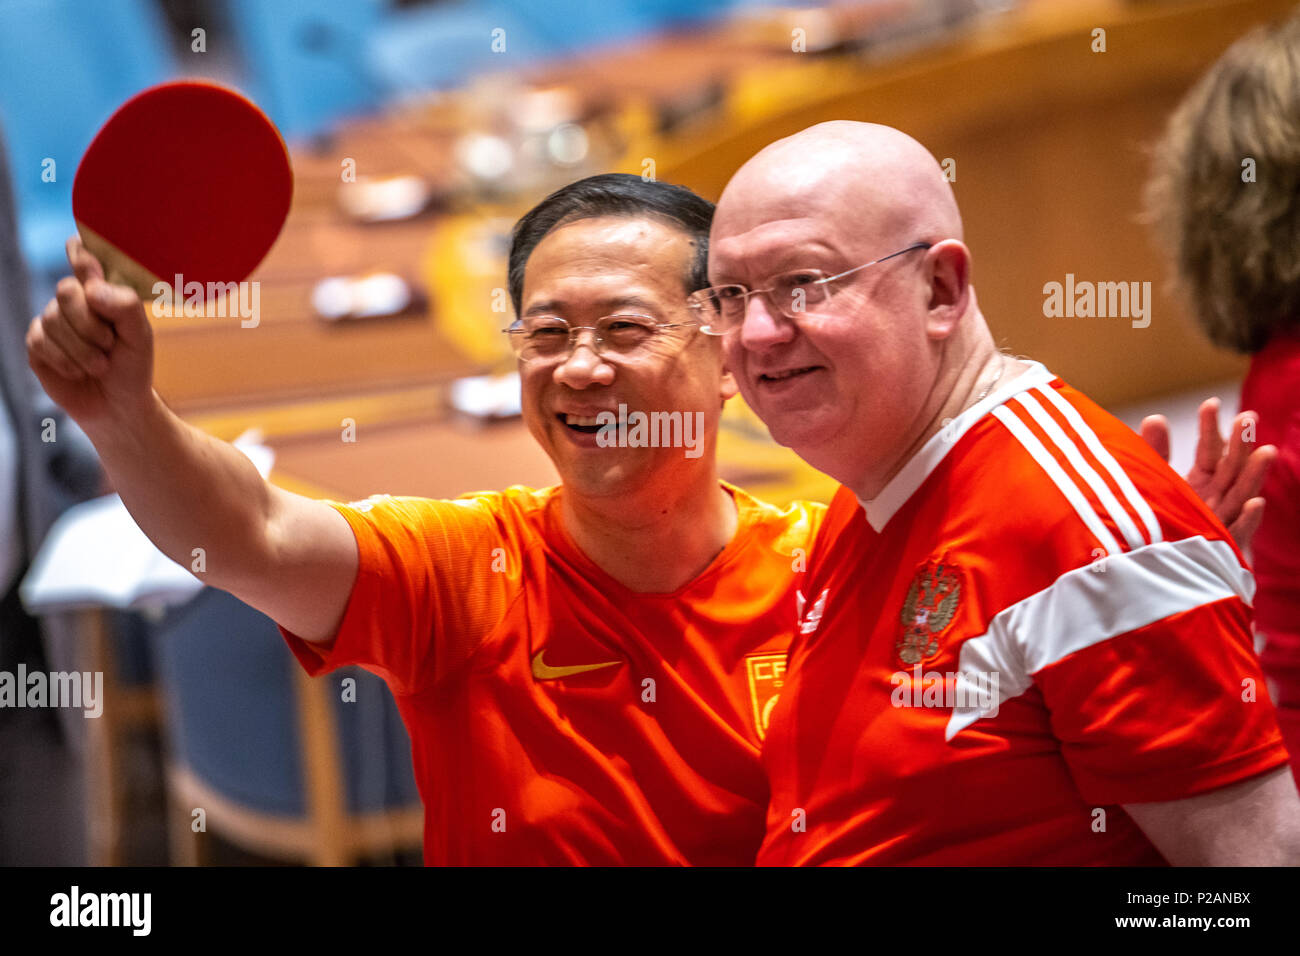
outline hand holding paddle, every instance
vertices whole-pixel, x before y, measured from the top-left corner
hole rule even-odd
[[[184,84],[162,99],[149,90],[118,111],[87,154],[74,185],[75,218],[88,241],[71,240],[67,248],[74,275],[61,280],[56,297],[33,322],[26,338],[30,362],[50,396],[67,410],[93,440],[108,479],[137,524],[159,550],[211,586],[227,590],[307,640],[326,641],[336,630],[358,570],[355,539],[344,517],[326,503],[291,494],[267,482],[244,453],[178,418],[152,389],[153,338],[145,307],[156,294],[149,282],[184,276],[185,307],[176,322],[188,321],[191,283],[213,284],[244,281],[273,242],[288,207],[291,184],[283,148],[274,132],[251,143],[238,137],[238,116],[261,115],[242,97],[199,84]],[[114,143],[120,175],[91,175]],[[231,318],[229,335],[257,335],[238,318]],[[203,568],[194,567],[195,548],[207,556]],[[157,104],[143,115],[132,106],[144,102]],[[106,275],[130,282],[135,289],[105,281]]]
[[[66,249],[74,274],[59,281],[56,295],[29,327],[26,341],[30,364],[48,395],[88,431],[101,421],[132,413],[152,396],[153,345],[152,332],[140,299],[131,289],[105,282],[101,265],[76,238],[71,238]]]
[[[56,296],[30,325],[27,338],[29,362],[49,395],[86,429],[135,414],[152,400],[153,336],[143,304],[159,296],[155,283],[200,283],[205,291],[246,280],[273,244],[287,215],[293,183],[284,145],[273,125],[252,103],[232,91],[208,83],[180,82],[150,88],[125,103],[96,135],[79,166],[73,186],[73,210],[82,239],[70,239],[67,249],[73,275],[60,280]]]

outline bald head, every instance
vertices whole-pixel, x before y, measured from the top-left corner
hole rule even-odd
[[[710,233],[709,275],[712,285],[740,286],[763,294],[735,297],[745,308],[723,340],[726,362],[750,407],[764,420],[775,440],[869,499],[912,447],[936,431],[944,413],[958,412],[996,350],[970,284],[970,256],[953,192],[935,158],[918,142],[895,128],[856,122],[830,122],[814,126],[765,148],[736,172],[719,201]],[[802,277],[818,274],[835,281],[823,287]],[[790,289],[789,299],[771,297],[777,289]]]
[[[847,239],[850,235],[881,254],[914,240],[963,239],[962,222],[952,190],[935,158],[917,141],[892,127],[859,122],[837,121],[818,124],[768,146],[748,161],[729,182],[718,205],[714,221],[714,235],[736,235],[773,221],[815,218],[836,224]]]

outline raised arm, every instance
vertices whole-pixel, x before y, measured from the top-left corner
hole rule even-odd
[[[106,283],[99,264],[74,237],[67,246],[74,275],[60,280],[56,296],[28,328],[28,361],[49,396],[69,413],[94,443],[108,476],[137,524],[162,552],[185,567],[192,568],[195,548],[203,548],[205,569],[199,576],[210,585],[226,590],[308,641],[326,641],[333,635],[346,607],[359,564],[355,541],[346,520],[329,505],[284,491],[265,481],[241,451],[183,422],[167,408],[153,388],[153,339],[143,304],[132,289]]]

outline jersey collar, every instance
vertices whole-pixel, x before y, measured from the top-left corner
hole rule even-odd
[[[961,438],[978,420],[1017,394],[1054,380],[1055,376],[1040,363],[1031,361],[1029,369],[960,414],[939,433],[931,437],[874,499],[869,501],[858,498],[866,513],[867,520],[878,534],[888,522],[919,488]]]

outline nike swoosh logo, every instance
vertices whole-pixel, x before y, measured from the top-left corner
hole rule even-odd
[[[550,680],[572,676],[583,673],[601,669],[623,663],[619,660],[595,664],[561,666],[555,667],[546,664],[543,659],[544,649],[536,654],[532,660],[532,674],[536,680]]]

